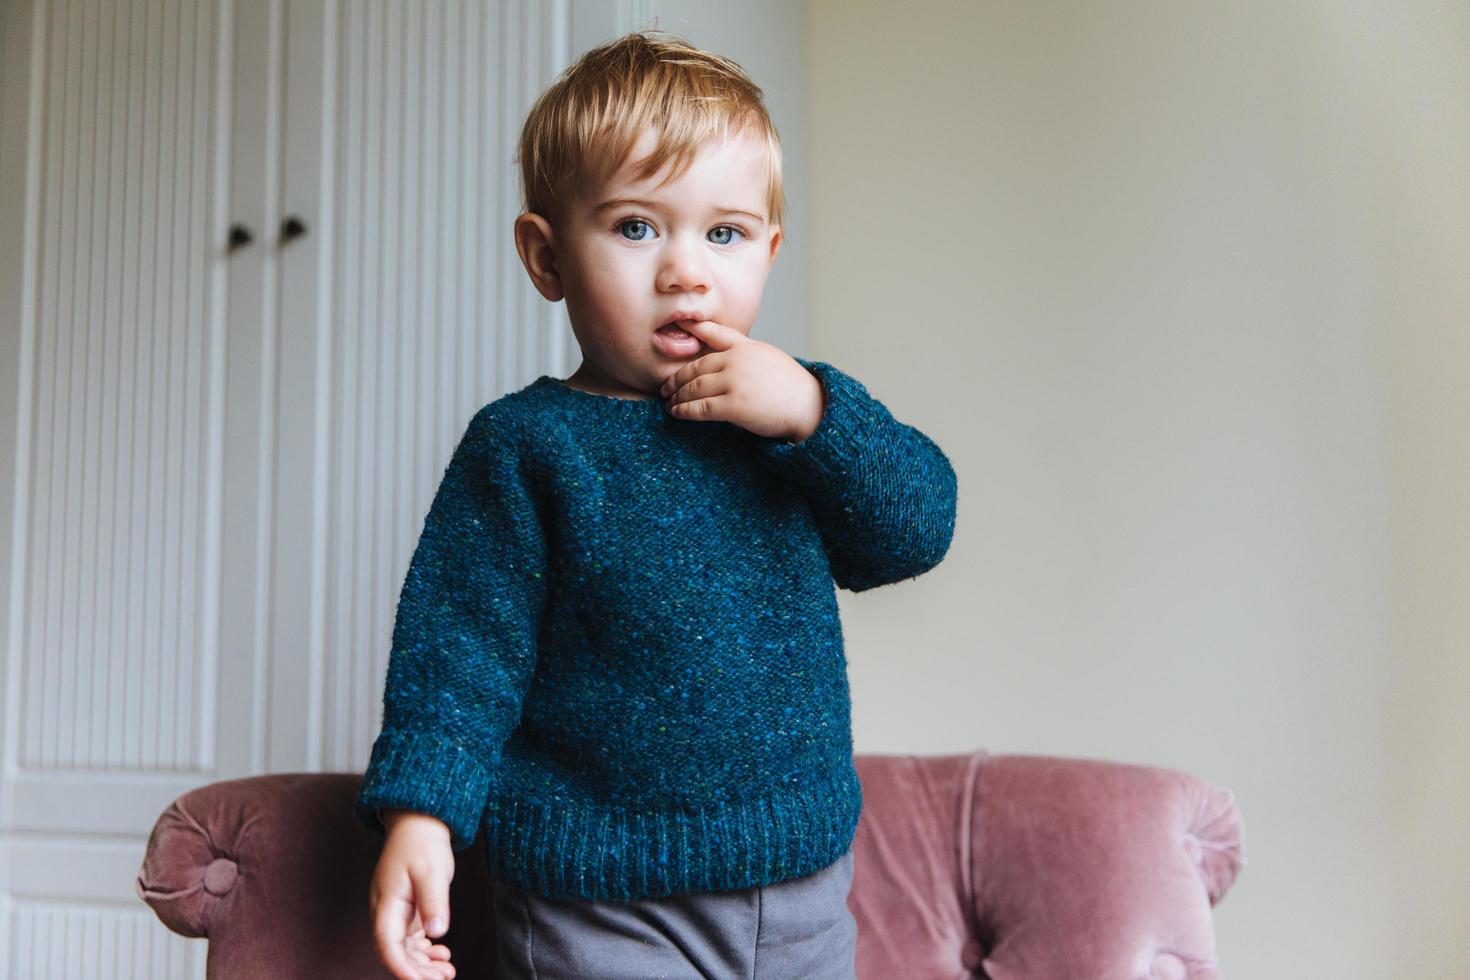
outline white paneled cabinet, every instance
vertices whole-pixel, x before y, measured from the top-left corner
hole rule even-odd
[[[0,976],[202,977],[204,944],[169,934],[132,890],[149,829],[168,801],[198,784],[265,772],[362,769],[376,731],[395,600],[425,512],[453,444],[476,407],[544,373],[566,375],[579,361],[561,306],[544,303],[521,271],[509,232],[520,202],[514,140],[533,98],[579,52],[623,31],[656,24],[737,58],[763,82],[787,144],[788,192],[801,219],[802,11],[799,4],[673,4],[511,0],[5,0],[0,146],[0,610],[4,610],[0,750]],[[805,332],[804,247],[790,223],[757,334],[797,353]]]

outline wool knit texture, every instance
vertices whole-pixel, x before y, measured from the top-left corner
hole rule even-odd
[[[819,427],[800,443],[757,435],[731,422],[674,417],[663,399],[630,400],[581,391],[547,375],[482,407],[469,422],[431,503],[399,597],[386,676],[381,725],[353,811],[364,825],[383,838],[379,808],[400,807],[435,816],[449,827],[452,850],[464,850],[483,833],[487,870],[493,877],[544,897],[620,901],[742,889],[812,874],[839,859],[852,846],[863,801],[853,757],[847,664],[835,587],[858,592],[916,577],[939,563],[950,547],[956,516],[956,476],[946,455],[926,434],[899,420],[857,380],[826,362],[795,358],[820,381],[825,400]]]

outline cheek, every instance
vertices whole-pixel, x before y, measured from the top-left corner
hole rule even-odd
[[[757,302],[763,290],[771,267],[763,258],[752,253],[748,256],[742,257],[742,261],[736,269],[733,283],[742,294]]]
[[[748,335],[759,313],[765,280],[764,272],[753,265],[742,265],[738,275],[730,277],[723,285],[725,312],[730,324]]]
[[[627,292],[632,270],[625,255],[618,255],[619,249],[594,249],[582,256],[579,265],[579,272],[584,292],[591,301],[601,303],[616,302],[619,296]]]
[[[594,316],[610,329],[624,330],[641,324],[647,317],[638,284],[642,281],[636,269],[626,264],[620,264],[611,255],[607,260],[593,264],[583,282],[582,294],[586,312]]]
[[[598,278],[606,289],[617,288],[632,276],[649,269],[654,261],[652,250],[621,247],[610,241],[592,249],[587,254],[589,274]]]

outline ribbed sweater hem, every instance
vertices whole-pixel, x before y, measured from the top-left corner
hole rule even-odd
[[[681,894],[737,890],[813,874],[835,862],[852,846],[862,806],[861,788],[855,768],[850,764],[827,783],[753,801],[712,807],[638,811],[619,807],[540,802],[491,794],[482,822],[487,870],[492,877],[542,897],[622,902]]]

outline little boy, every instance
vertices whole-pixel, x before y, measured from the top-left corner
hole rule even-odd
[[[941,562],[955,526],[956,476],[945,454],[924,433],[899,421],[857,381],[828,363],[794,357],[749,336],[782,235],[781,147],[757,86],[733,63],[661,32],[637,32],[588,53],[539,98],[524,125],[519,150],[527,209],[514,223],[518,254],[540,294],[565,302],[583,361],[567,380],[545,376],[479,409],[457,445],[429,511],[400,596],[385,687],[383,720],[354,811],[385,843],[370,894],[380,957],[399,978],[454,976],[444,935],[454,857],[483,833],[495,895],[502,976],[853,978],[857,928],[846,906],[862,794],[852,759],[849,688],[835,586],[857,592],[917,576]]]

